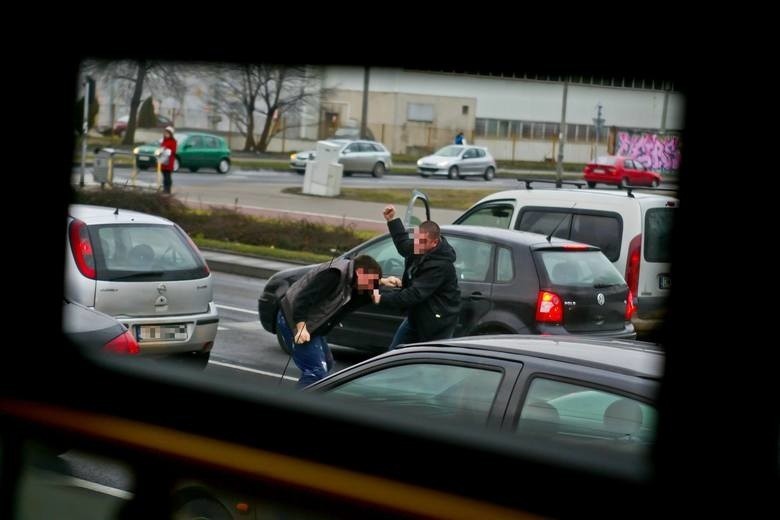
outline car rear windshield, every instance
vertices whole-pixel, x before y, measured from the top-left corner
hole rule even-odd
[[[162,281],[188,280],[206,277],[208,272],[199,254],[195,251],[181,231],[171,225],[139,224],[90,225],[89,233],[95,254],[98,280],[111,281],[147,281],[151,279]]]
[[[576,286],[603,287],[617,285],[625,285],[625,281],[615,267],[600,251],[554,250],[544,250],[537,252],[550,283],[556,286]]]
[[[644,255],[646,260],[652,262],[671,262],[671,254],[670,250],[671,244],[671,231],[673,223],[674,212],[674,208],[652,208],[647,211],[645,217],[645,232]]]

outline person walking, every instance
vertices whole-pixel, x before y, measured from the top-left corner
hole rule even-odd
[[[172,184],[172,173],[174,169],[176,151],[177,149],[177,142],[174,137],[174,127],[168,126],[164,129],[163,138],[160,146],[162,150],[159,159],[161,163],[161,170],[163,177],[163,192],[170,195]]]
[[[383,290],[379,295],[377,303],[381,302],[402,308],[408,315],[400,325],[389,347],[390,351],[401,344],[449,338],[453,336],[460,310],[460,295],[454,263],[456,258],[456,252],[441,234],[439,226],[434,221],[424,221],[410,236],[400,219],[395,217],[395,206],[387,205],[383,213],[398,253],[405,259],[405,268],[401,281],[394,277],[388,277],[382,285],[400,287],[400,290]]]
[[[277,326],[287,347],[292,353],[292,358],[301,373],[297,386],[301,388],[325,377],[333,367],[333,357],[327,341],[327,334],[348,313],[366,304],[378,302],[379,294],[377,288],[382,277],[381,267],[371,256],[361,255],[354,259],[340,258],[316,266],[289,287],[280,304],[280,309],[277,315]]]

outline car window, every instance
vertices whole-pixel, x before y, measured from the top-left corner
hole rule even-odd
[[[597,287],[615,285],[625,285],[625,281],[611,262],[599,251],[578,251],[574,250],[562,251],[547,250],[538,252],[548,278],[554,285],[571,286],[592,286]]]
[[[458,278],[464,281],[487,281],[492,255],[493,245],[489,243],[461,237],[447,236],[447,240],[455,250],[456,254],[456,258],[455,267]]]
[[[517,230],[543,234],[547,235],[555,229],[554,237],[563,238],[568,238],[571,221],[571,213],[551,210],[522,210],[515,226]]]
[[[463,155],[463,159],[466,159],[473,158],[477,157],[477,153],[475,149],[468,149]]]
[[[203,145],[203,140],[201,136],[191,136],[187,142],[188,145],[193,148],[201,148],[205,145]]]
[[[637,400],[606,390],[595,389],[588,386],[538,377],[533,379],[523,405],[516,429],[517,434],[540,434],[567,442],[600,445],[617,450],[645,453],[655,439],[657,420],[657,413],[654,407]]]
[[[398,408],[400,412],[418,414],[438,419],[464,421],[477,424],[485,424],[502,377],[501,371],[455,365],[426,363],[414,363],[391,367],[359,377],[330,390],[330,394],[340,396],[353,397],[368,400],[377,405]]]
[[[645,227],[644,254],[646,261],[657,262],[671,262],[671,234],[675,210],[672,208],[652,208],[647,211],[645,217]]]
[[[621,238],[620,221],[617,216],[612,216],[588,214],[575,214],[573,218],[569,239],[587,244],[594,245],[600,248],[606,257],[612,262],[616,261],[620,255]]]
[[[164,272],[159,276],[161,280],[191,279],[200,276],[204,276],[202,263],[187,241],[174,226],[129,224],[127,225],[101,225],[89,227],[89,232],[95,251],[98,278],[105,280],[119,279],[134,274]]]
[[[514,271],[511,251],[508,248],[498,247],[496,279],[497,282],[507,282],[512,280],[514,276]]]
[[[451,145],[443,148],[438,151],[434,154],[438,156],[449,157],[456,157],[460,155],[463,150],[463,146],[457,146]]]
[[[218,142],[216,138],[209,136],[204,136],[203,141],[204,139],[205,147],[208,148],[218,148]]]
[[[402,277],[404,268],[404,259],[399,255],[391,236],[387,237],[361,250],[360,254],[368,255],[374,258],[380,265],[383,271],[383,276],[393,276]]]
[[[361,150],[360,145],[359,143],[353,143],[345,147],[344,151],[347,152],[353,153],[357,152]]]
[[[487,204],[472,210],[464,217],[456,223],[463,225],[471,225],[493,227],[505,229],[509,228],[510,223],[514,209],[513,205],[509,203],[503,204]]]

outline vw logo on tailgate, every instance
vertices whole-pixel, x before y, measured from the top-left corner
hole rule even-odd
[[[602,294],[604,293],[598,293],[596,298],[598,303],[598,304],[603,306],[605,303],[605,296]]]

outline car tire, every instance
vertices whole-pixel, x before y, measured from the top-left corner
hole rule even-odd
[[[425,173],[420,173],[421,177],[425,178],[429,178],[430,176],[429,174]]]
[[[174,160],[173,170],[174,172],[178,172],[180,169],[180,165],[181,167],[180,161],[178,157],[175,157]]]
[[[386,170],[385,165],[381,162],[377,162],[374,166],[372,173],[373,177],[378,178],[382,178],[384,175]]]
[[[594,189],[596,186],[596,182],[591,181],[587,181],[587,184],[590,189]]]
[[[230,162],[228,159],[224,158],[222,159],[221,159],[217,165],[216,169],[218,173],[222,174],[226,174],[229,172],[230,168]]]
[[[347,177],[351,177],[352,176],[352,172],[343,172],[343,175]]]
[[[145,164],[143,165],[138,165],[138,169],[145,171],[149,169],[149,166]]]
[[[448,178],[453,180],[457,178],[459,178],[459,170],[457,166],[452,166],[448,171]]]
[[[278,344],[285,354],[292,356],[292,351],[287,345],[282,336],[281,332],[277,326],[277,328],[276,335]]]
[[[484,178],[486,181],[490,181],[494,178],[495,174],[495,169],[491,166],[485,170],[484,174]]]
[[[191,167],[189,168],[190,172],[195,173],[197,172],[199,168],[197,167]]]
[[[655,188],[658,187],[660,183],[658,179],[653,179],[651,183],[651,187]]]

